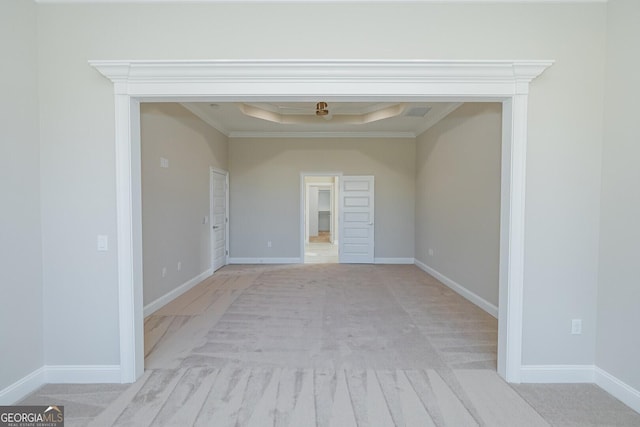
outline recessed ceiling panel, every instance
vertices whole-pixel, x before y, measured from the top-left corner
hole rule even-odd
[[[184,103],[183,105],[199,117],[226,135],[232,137],[251,136],[255,137],[284,136],[321,136],[326,135],[382,137],[416,137],[458,107],[459,103],[412,103],[386,102],[382,103],[352,102],[331,102],[319,100],[315,102],[295,102],[197,103]]]

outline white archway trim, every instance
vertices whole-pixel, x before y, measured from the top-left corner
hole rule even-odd
[[[134,382],[144,372],[143,339],[141,205],[139,105],[140,101],[211,102],[254,100],[315,101],[320,97],[328,101],[442,101],[455,102],[478,101],[502,101],[503,117],[499,308],[498,373],[510,382],[519,382],[522,357],[522,326],[523,304],[527,106],[529,83],[551,65],[553,61],[478,61],[364,60],[254,61],[232,60],[172,61],[117,61],[90,61],[91,65],[114,83],[115,101],[117,236],[121,374],[121,382]]]

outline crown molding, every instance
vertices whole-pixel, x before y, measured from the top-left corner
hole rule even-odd
[[[230,136],[231,132],[219,122],[214,119],[206,110],[208,108],[204,105],[202,105],[191,103],[181,103],[181,106],[185,108],[209,125],[215,129],[219,132],[228,137]]]
[[[507,3],[516,4],[563,4],[606,3],[610,0],[33,0],[37,3],[42,4],[136,4],[152,4],[163,3],[186,4],[200,4],[204,3],[219,4],[235,4],[278,3],[323,4],[370,4],[375,3],[380,4],[389,3],[442,4],[503,4]]]
[[[285,138],[299,138],[303,139],[312,138],[345,138],[394,139],[414,139],[417,135],[412,132],[378,132],[374,131],[364,132],[261,132],[239,131],[229,133],[229,138],[276,138],[280,139]]]

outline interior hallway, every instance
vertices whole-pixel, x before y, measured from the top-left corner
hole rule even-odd
[[[304,259],[304,263],[309,264],[334,264],[339,262],[339,252],[338,245],[336,244],[325,242],[310,242],[305,245]]]
[[[451,426],[640,425],[640,416],[593,385],[536,385],[508,386],[495,372],[498,321],[413,266],[337,265],[227,266],[145,320],[145,375],[133,385],[47,385],[22,403],[54,402],[66,405],[68,425],[107,425],[324,426]]]

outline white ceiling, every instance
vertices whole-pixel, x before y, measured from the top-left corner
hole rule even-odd
[[[248,103],[182,103],[183,106],[228,137],[390,137],[414,138],[425,131],[457,108],[461,103],[412,103],[328,102],[329,115],[322,117],[316,115],[316,102],[286,102]]]

